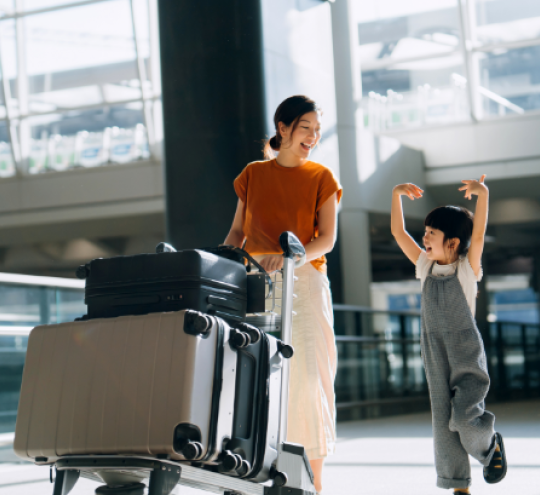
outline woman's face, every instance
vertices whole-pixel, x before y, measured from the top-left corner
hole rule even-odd
[[[280,122],[280,130],[282,137],[282,145],[281,149],[285,149],[299,157],[304,159],[308,158],[311,152],[319,141],[321,136],[320,133],[321,125],[319,112],[314,111],[305,114],[301,116],[295,129],[292,131],[293,125],[287,127]]]

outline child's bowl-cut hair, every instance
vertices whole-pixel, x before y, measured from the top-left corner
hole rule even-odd
[[[455,238],[459,238],[458,256],[466,255],[470,245],[473,227],[473,213],[464,207],[448,205],[436,208],[429,213],[425,219],[424,226],[440,230],[444,233],[444,240]]]

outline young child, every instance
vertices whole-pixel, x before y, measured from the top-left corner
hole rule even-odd
[[[495,415],[485,409],[484,401],[490,385],[483,343],[474,318],[477,283],[482,277],[481,258],[487,221],[489,194],[482,175],[481,180],[463,180],[464,185],[458,190],[465,191],[465,198],[471,200],[473,195],[478,196],[475,216],[465,208],[452,206],[439,207],[430,212],[424,221],[425,229],[423,251],[405,229],[401,196],[407,196],[412,200],[422,197],[423,190],[411,183],[397,185],[393,191],[391,217],[392,233],[403,252],[416,266],[416,276],[422,282],[421,325],[421,348],[431,401],[437,486],[446,489],[453,488],[455,494],[470,493],[471,471],[468,455],[474,456],[484,467],[483,472],[486,483],[497,483],[506,476],[507,465],[502,436],[494,430]]]

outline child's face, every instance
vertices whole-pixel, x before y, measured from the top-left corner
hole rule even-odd
[[[426,254],[429,260],[446,262],[453,261],[452,257],[455,257],[454,251],[449,248],[450,242],[448,238],[445,242],[445,235],[441,230],[426,226],[425,229],[425,233],[423,239],[423,243],[426,250]]]

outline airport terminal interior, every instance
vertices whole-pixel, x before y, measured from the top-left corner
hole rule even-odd
[[[418,243],[422,242],[425,215],[433,208],[448,204],[475,208],[458,190],[463,179],[478,179],[484,173],[490,193],[490,209],[475,316],[484,342],[491,381],[488,403],[500,416],[515,467],[506,482],[493,488],[480,483],[480,464],[474,467],[473,493],[538,495],[540,407],[540,2],[531,0],[250,0],[239,2],[170,0],[0,0],[0,495],[52,493],[47,472],[17,458],[11,451],[28,336],[36,325],[73,321],[85,315],[84,281],[76,278],[75,269],[93,259],[152,252],[164,240],[181,250],[221,245],[229,230],[237,202],[232,182],[249,161],[262,160],[263,141],[274,134],[273,114],[279,103],[291,95],[306,94],[322,107],[322,138],[311,159],[330,167],[344,188],[339,210],[337,242],[327,261],[333,299],[338,365],[335,385],[338,428],[338,450],[327,462],[325,495],[435,494],[428,391],[420,350],[420,285],[413,266],[399,248],[389,227],[393,186],[410,181],[426,191],[421,201],[404,201],[407,228]],[[85,480],[72,494],[93,493],[95,483]],[[181,486],[178,493],[189,495],[203,492]],[[398,491],[389,485],[391,478],[403,480]]]

